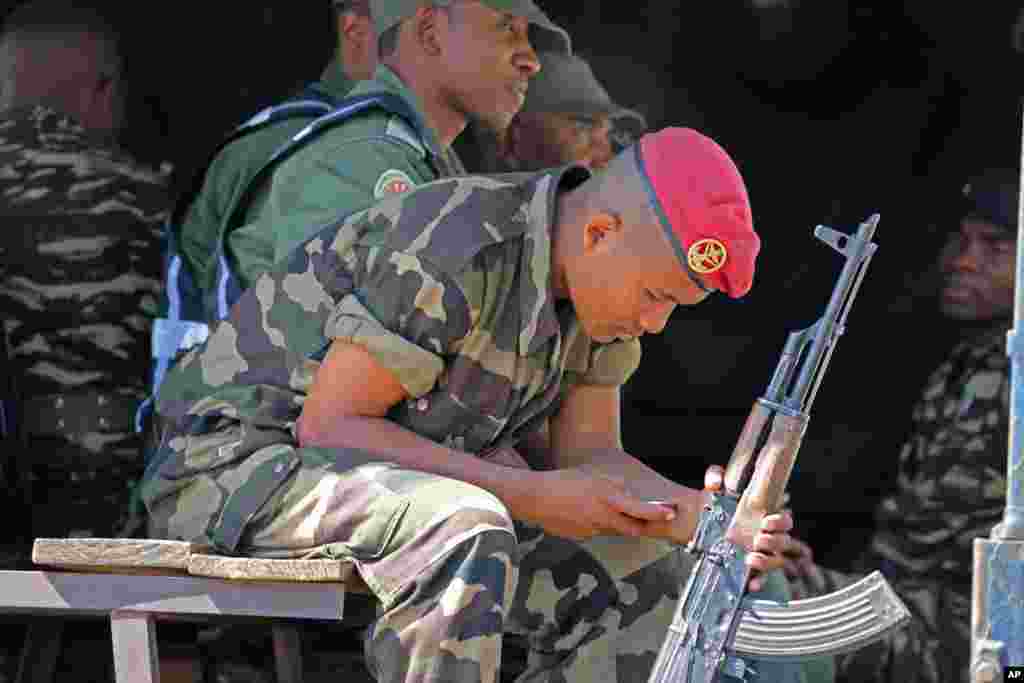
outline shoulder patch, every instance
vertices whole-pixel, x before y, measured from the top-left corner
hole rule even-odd
[[[374,198],[380,199],[390,195],[402,194],[414,188],[415,184],[409,176],[403,171],[396,169],[390,169],[383,172],[376,182],[374,188]]]
[[[413,147],[425,160],[428,156],[427,149],[417,133],[400,117],[392,115],[389,120],[385,131],[385,135],[398,139]]]

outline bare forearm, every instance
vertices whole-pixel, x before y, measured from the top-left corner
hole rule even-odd
[[[677,526],[694,531],[704,502],[704,492],[682,486],[664,477],[638,459],[622,450],[614,448],[594,448],[573,451],[568,455],[563,454],[557,458],[558,467],[583,467],[623,482],[631,494],[644,499],[673,501],[677,503]]]
[[[300,432],[300,445],[330,448],[353,448],[379,455],[381,460],[395,463],[404,468],[431,473],[471,483],[493,493],[514,512],[521,492],[530,485],[525,479],[530,476],[530,471],[494,464],[474,455],[444,447],[385,418],[355,416],[333,420],[329,429],[313,434]]]

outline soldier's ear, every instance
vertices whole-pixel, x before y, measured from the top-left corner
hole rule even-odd
[[[608,212],[599,212],[590,216],[586,222],[584,229],[583,242],[583,253],[604,252],[613,247],[616,241],[622,234],[622,222],[619,216]]]
[[[354,12],[347,11],[340,14],[338,18],[338,31],[345,41],[362,44],[369,38],[370,28],[368,20]]]
[[[413,32],[416,41],[422,51],[431,56],[437,56],[442,53],[447,25],[443,20],[445,14],[430,4],[419,8],[413,18]]]

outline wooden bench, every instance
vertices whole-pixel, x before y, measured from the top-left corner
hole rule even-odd
[[[0,612],[59,618],[97,616],[110,619],[116,683],[156,683],[160,677],[155,634],[157,621],[269,621],[272,629],[277,683],[299,683],[302,679],[301,637],[297,620],[340,621],[345,616],[346,598],[350,593],[370,594],[349,563],[333,560],[303,560],[239,558],[209,554],[203,547],[176,541],[86,538],[58,539],[39,538],[33,543],[33,563],[47,569],[36,571],[0,571]],[[21,683],[50,683],[61,633],[60,621],[50,627],[30,629],[17,680]]]

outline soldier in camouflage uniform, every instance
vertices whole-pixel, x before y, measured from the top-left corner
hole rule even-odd
[[[431,183],[334,222],[311,237],[248,289],[203,345],[186,355],[166,378],[156,409],[170,424],[143,488],[153,536],[208,544],[225,553],[273,557],[330,557],[350,561],[382,604],[366,642],[368,664],[379,681],[496,681],[503,634],[520,633],[529,641],[529,660],[521,681],[636,681],[647,675],[666,633],[685,573],[672,543],[690,540],[706,495],[666,480],[621,450],[618,391],[640,362],[640,334],[661,332],[676,304],[693,305],[717,289],[736,297],[750,289],[758,246],[743,180],[725,151],[692,129],[669,129],[646,137],[596,177],[577,166],[509,179],[468,176]],[[749,562],[759,572],[779,568],[792,519],[775,514],[757,536]],[[711,239],[728,255],[710,262],[700,255]]]
[[[133,414],[146,392],[150,323],[156,309],[160,286],[160,226],[167,202],[165,175],[144,168],[112,145],[120,122],[119,62],[111,29],[90,11],[44,1],[22,6],[9,17],[0,40],[0,206],[4,227],[0,241],[0,310],[16,388],[15,429],[26,447],[16,456],[23,474],[30,469],[35,480],[31,534],[52,536],[75,535],[111,536],[132,531],[126,515],[129,491],[141,476],[140,440],[134,429]]]
[[[222,226],[236,208],[244,189],[271,155],[293,135],[310,123],[310,118],[297,116],[286,118],[248,134],[226,146],[213,160],[205,174],[200,192],[188,208],[178,236],[179,251],[197,286],[203,291],[212,291],[215,285],[215,248]],[[372,77],[377,61],[377,38],[370,15],[370,0],[331,0],[336,24],[338,40],[333,59],[326,66],[319,81],[310,86],[321,98],[337,101],[343,99],[358,82]],[[248,207],[239,205],[236,209],[246,214]]]
[[[931,683],[968,681],[973,539],[987,536],[1003,515],[1007,482],[1005,472],[1009,423],[1009,365],[1005,350],[1006,334],[1011,324],[1014,289],[1019,175],[1014,171],[989,170],[972,179],[964,188],[965,209],[957,230],[950,233],[938,260],[944,279],[939,301],[942,312],[962,325],[964,337],[928,381],[913,414],[913,432],[899,454],[898,491],[882,500],[876,512],[877,530],[866,554],[858,563],[864,572],[880,568],[915,616],[911,624],[880,643],[836,659],[841,680],[862,683]],[[786,567],[798,595],[819,595],[847,585],[862,577],[818,567],[807,545],[795,541],[794,562]]]
[[[578,56],[541,50],[538,55],[542,69],[532,80],[523,107],[504,132],[499,134],[480,125],[473,126],[470,135],[461,136],[455,146],[461,157],[474,164],[474,170],[483,173],[502,173],[514,171],[534,171],[571,163],[598,170],[607,165],[611,159],[643,134],[648,124],[642,115],[615,103],[596,77],[587,61]],[[826,657],[802,663],[803,672],[790,671],[797,681],[831,682],[835,679],[832,658]],[[781,570],[767,575],[763,598],[788,601],[791,593]]]

